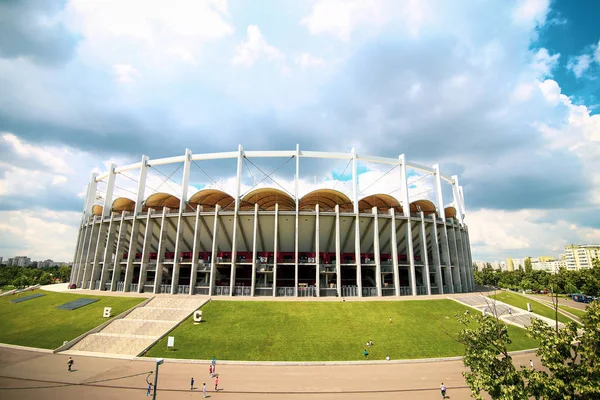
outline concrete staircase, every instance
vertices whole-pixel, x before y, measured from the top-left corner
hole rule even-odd
[[[169,296],[156,297],[144,306],[135,309],[124,318],[113,321],[99,332],[88,335],[77,343],[69,350],[65,352],[75,354],[79,352],[94,353],[106,353],[114,355],[131,356],[136,356],[147,348],[180,323],[186,319],[196,310],[206,303],[209,299]]]

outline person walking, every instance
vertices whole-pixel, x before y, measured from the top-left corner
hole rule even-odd
[[[530,359],[529,362],[531,368],[534,368],[534,363],[532,359]]]
[[[148,386],[146,396],[150,396],[151,395],[152,387],[152,383],[149,383]]]
[[[214,355],[212,359],[213,373],[216,373],[216,358]]]
[[[190,383],[191,389],[189,390],[194,390],[194,379],[192,376]]]
[[[210,364],[209,369],[209,375],[212,379],[213,375],[213,368],[212,364]]]
[[[219,380],[218,375],[215,379],[215,392],[218,392],[218,388]]]
[[[369,354],[365,348],[363,352],[365,358],[367,358]]]
[[[206,383],[203,383],[203,390],[202,388],[203,394],[203,398],[204,398],[208,397],[206,395]]]
[[[70,372],[72,372],[72,367],[74,363],[74,359],[73,361],[72,357],[69,357],[68,362],[67,360],[68,370]]]
[[[440,388],[443,400],[444,399],[446,399],[446,393],[447,389],[443,383],[442,381]]]

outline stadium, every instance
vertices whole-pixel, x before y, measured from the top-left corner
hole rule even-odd
[[[83,216],[77,239],[71,282],[79,288],[104,291],[222,296],[364,297],[411,296],[468,292],[474,290],[471,252],[462,189],[456,176],[443,176],[438,165],[428,167],[408,162],[404,154],[391,158],[349,153],[339,153],[293,150],[289,151],[245,151],[240,144],[237,151],[217,153],[193,154],[188,148],[183,155],[152,160],[144,155],[139,163],[122,166],[111,164],[107,172],[93,174],[85,195]],[[302,171],[312,171],[311,161],[346,163],[338,182],[306,186]],[[366,164],[374,171],[391,168],[385,175],[386,192],[366,194],[361,176]],[[231,166],[232,186],[226,191],[202,166],[223,161]],[[262,159],[271,162],[286,161],[268,175],[256,163]],[[192,172],[203,171],[212,184],[194,186]],[[243,169],[252,167],[266,176],[257,183],[254,174],[250,185]],[[283,172],[283,165],[288,166],[291,179],[282,185],[273,177]],[[432,182],[426,194],[410,193],[426,178]],[[159,186],[149,184],[149,174],[154,171],[165,177]],[[124,177],[135,185],[127,189],[115,183]],[[175,182],[171,177],[180,170],[181,182]],[[177,167],[169,176],[160,169]],[[444,192],[450,193],[451,201],[444,203]],[[166,184],[172,189],[160,190]]]

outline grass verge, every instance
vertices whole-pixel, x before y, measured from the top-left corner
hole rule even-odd
[[[529,298],[522,296],[518,294],[506,291],[502,291],[494,295],[490,295],[489,297],[521,309],[527,310],[527,303],[530,303],[532,307],[532,312],[541,316],[554,320],[555,316],[554,310],[544,304]],[[573,320],[559,313],[558,318],[559,322],[565,323]]]
[[[211,359],[214,354],[218,359],[256,361],[339,361],[364,359],[363,350],[367,348],[370,359],[383,359],[388,355],[393,359],[408,359],[459,356],[464,354],[463,346],[454,340],[461,328],[455,317],[456,313],[463,313],[468,308],[450,300],[433,300],[429,301],[365,302],[266,302],[213,301],[202,307],[204,322],[195,326],[191,317],[168,335],[175,337],[175,350],[167,350],[167,336],[145,354],[149,357],[165,357],[191,359]],[[525,330],[512,326],[508,326],[512,342],[511,351],[537,347],[536,342],[526,336]],[[374,346],[366,348],[365,343],[372,338]]]
[[[58,293],[39,290],[35,290],[12,296],[5,296],[0,298],[0,342],[10,344],[49,349],[55,349],[62,345],[64,341],[69,341],[88,331],[106,321],[102,316],[104,307],[112,307],[112,315],[117,315],[142,302],[144,298],[124,298],[108,296],[92,296],[67,293]],[[55,307],[80,298],[95,298],[99,301],[72,311],[60,310]],[[14,304],[10,301],[20,296],[26,296],[42,292],[45,296]]]

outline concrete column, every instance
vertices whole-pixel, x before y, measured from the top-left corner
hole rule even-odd
[[[427,294],[431,296],[431,291],[430,272],[427,247],[427,233],[426,231],[424,214],[421,210],[420,214],[421,220],[421,246],[422,250],[421,250],[424,266],[425,281],[427,289]]]
[[[389,213],[391,217],[391,238],[390,240],[392,252],[393,275],[395,290],[395,295],[400,297],[400,284],[399,280],[398,259],[397,241],[396,226],[395,212],[394,208],[390,208]]]
[[[441,179],[441,175],[439,165],[435,164],[433,167],[436,187],[436,203],[438,215],[443,222],[443,226],[441,229],[442,255],[442,262],[450,272],[450,278],[448,281],[451,288],[451,293],[454,293],[454,288],[451,263],[450,254],[450,249],[446,224],[445,212],[443,202]]]
[[[164,207],[162,211],[161,223],[160,228],[159,235],[158,250],[156,266],[155,278],[154,287],[154,293],[157,294],[161,293],[162,278],[164,265],[163,265],[165,254],[167,238],[168,226],[167,215],[169,212],[168,208]]]
[[[90,225],[86,218],[82,242],[77,256],[76,272],[75,277],[74,283],[79,287],[81,286],[82,277],[83,273],[83,265],[85,258],[85,253],[87,249],[87,244],[90,239]]]
[[[80,224],[78,231],[78,237],[75,250],[74,252],[72,268],[69,280],[70,283],[75,283],[76,279],[77,271],[77,265],[79,257],[80,251],[83,245],[83,238],[85,231],[85,215],[84,215]]]
[[[373,244],[376,269],[376,279],[377,293],[378,297],[382,297],[382,285],[380,252],[379,233],[378,211],[377,207],[373,207],[372,210],[374,220],[373,227],[373,231],[374,235],[373,239],[374,246]]]
[[[178,294],[178,285],[180,269],[180,255],[182,248],[182,236],[184,235],[185,225],[183,213],[185,213],[187,206],[187,198],[189,181],[190,165],[192,154],[191,149],[186,149],[184,158],[182,182],[182,191],[180,197],[180,204],[178,212],[177,227],[175,239],[175,243],[172,280],[171,289],[171,294]]]
[[[94,258],[95,254],[95,247],[93,247],[97,245],[97,236],[98,236],[101,224],[97,220],[97,216],[94,216],[92,222],[92,230],[90,238],[88,241],[88,247],[86,253],[84,268],[84,272],[81,287],[88,289],[90,288],[89,282],[92,269],[92,262]]]
[[[106,217],[111,216],[112,206],[112,199],[114,190],[115,180],[116,175],[115,172],[116,165],[113,163],[111,163],[108,170],[107,187],[106,189],[104,203],[102,217]]]
[[[337,292],[339,296],[342,296],[341,279],[341,254],[340,231],[340,224],[339,205],[336,204],[335,209],[335,213],[336,217],[335,222],[335,238],[336,260],[336,282]]]
[[[241,178],[243,162],[243,149],[241,145],[238,146],[237,166],[236,187],[235,202],[235,206],[233,219],[232,248],[231,254],[232,254],[231,262],[230,296],[234,296],[236,276],[237,252],[237,236],[239,219],[238,215],[241,192]]]
[[[453,184],[452,182],[453,202],[454,206],[456,210],[456,216],[458,220],[461,225],[463,224],[463,210],[458,179],[457,175],[452,176]]]
[[[432,241],[432,251],[434,267],[436,272],[436,277],[438,284],[438,290],[439,294],[444,294],[441,257],[439,249],[439,241],[437,225],[437,219],[435,214],[431,214],[432,220],[433,221],[431,227],[430,226]]]
[[[315,247],[316,255],[315,253],[316,273],[316,287],[317,297],[320,297],[320,271],[321,267],[320,262],[320,219],[319,204],[315,204],[315,209],[316,217],[315,222],[316,226],[315,227]]]
[[[116,291],[117,284],[120,280],[121,270],[121,264],[125,247],[124,246],[125,238],[127,231],[127,224],[125,220],[125,216],[126,212],[124,210],[121,214],[119,229],[119,232],[117,238],[117,243],[115,257],[113,267],[113,273],[111,285],[111,291]]]
[[[358,183],[357,162],[358,156],[356,153],[354,148],[352,148],[352,169],[353,191],[353,209],[355,216],[355,249],[356,271],[356,276],[358,296],[362,298],[362,269],[360,253],[361,255],[361,243],[360,220],[360,215],[358,195],[359,188]]]
[[[190,289],[189,294],[192,295],[196,293],[194,293],[197,280],[197,274],[199,259],[199,247],[201,231],[201,226],[200,214],[202,206],[198,205],[195,215],[194,232],[193,242],[192,247],[192,263],[190,281]]]
[[[96,180],[98,175],[97,173],[93,173],[89,184],[88,184],[85,202],[84,214],[86,221],[90,215],[91,217],[91,212],[94,204],[96,200],[97,186],[97,182]]]
[[[113,246],[114,244],[117,225],[116,218],[111,215],[108,230],[106,245],[104,249],[103,265],[102,268],[100,282],[100,290],[104,290],[104,286],[108,279],[109,270],[112,265]]]
[[[147,279],[147,269],[149,261],[150,248],[151,248],[153,232],[154,222],[152,218],[153,209],[148,209],[146,217],[145,231],[144,236],[142,248],[142,255],[140,268],[140,272],[138,282],[138,293],[142,293]],[[156,278],[156,271],[155,276]]]
[[[449,241],[451,258],[452,264],[454,268],[453,278],[458,286],[462,286],[462,282],[461,277],[459,265],[458,254],[458,248],[454,228],[454,224],[452,221],[452,227],[448,228],[449,236]]]
[[[276,202],[275,206],[274,233],[274,245],[273,268],[273,296],[277,296],[277,268],[278,246],[278,232],[279,206]]]
[[[258,218],[259,208],[258,204],[255,204],[254,215],[253,237],[252,254],[252,269],[251,292],[251,296],[255,296],[256,276],[256,270],[257,248],[258,224]]]
[[[296,159],[295,188],[295,220],[294,249],[294,253],[295,279],[295,283],[294,292],[296,297],[298,296],[299,278],[299,262],[298,258],[299,250],[299,198],[298,189],[299,173],[300,163],[299,165],[300,155],[299,144],[297,144],[296,149],[296,153],[295,157]]]
[[[407,239],[407,247],[410,270],[410,275],[412,295],[417,296],[416,275],[414,261],[414,254],[412,236],[412,225],[410,213],[410,205],[408,192],[407,175],[405,155],[403,154],[399,156],[401,185],[402,189],[403,205],[402,203],[404,215],[407,217],[406,225]]]
[[[460,230],[460,226],[454,225],[454,231],[456,239],[457,249],[457,254],[459,263],[459,270],[463,287],[463,292],[469,291],[467,276],[466,265],[464,255],[461,231]]]
[[[105,251],[106,245],[106,238],[109,225],[108,223],[104,222],[102,217],[98,217],[99,229],[96,241],[96,245],[95,247],[90,280],[91,280],[91,289],[94,289],[95,282],[99,279],[102,269],[100,263],[103,262],[103,256]]]
[[[215,207],[214,217],[213,232],[213,239],[211,249],[211,263],[210,282],[209,295],[212,296],[214,292],[214,289],[216,277],[216,261],[218,249],[218,244],[219,222],[219,216],[220,206],[217,204]]]

